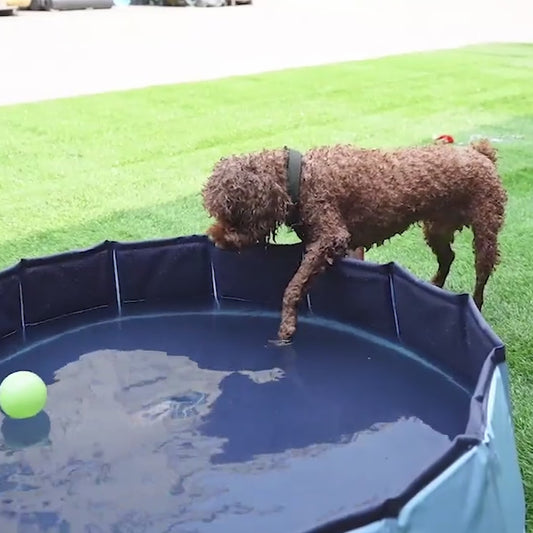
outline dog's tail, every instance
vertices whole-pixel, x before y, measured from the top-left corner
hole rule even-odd
[[[470,146],[475,150],[489,159],[495,164],[497,160],[497,150],[493,146],[488,139],[482,139],[471,142]]]

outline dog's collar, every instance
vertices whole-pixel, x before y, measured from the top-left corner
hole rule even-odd
[[[287,147],[284,148],[288,151],[287,168],[287,189],[292,202],[296,205],[299,203],[302,160],[302,153]]]
[[[287,154],[287,190],[293,205],[293,209],[288,218],[287,223],[291,227],[299,224],[300,220],[299,213],[300,187],[302,163],[302,153],[287,147],[285,147]]]

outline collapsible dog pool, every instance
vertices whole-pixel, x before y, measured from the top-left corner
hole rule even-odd
[[[524,497],[515,448],[503,344],[482,319],[469,296],[450,294],[417,280],[395,264],[379,265],[344,259],[317,279],[301,307],[299,327],[292,346],[274,347],[267,342],[276,335],[282,291],[297,268],[302,251],[300,245],[256,248],[238,253],[217,250],[202,236],[133,244],[106,242],[90,250],[25,261],[0,274],[0,379],[19,369],[37,372],[49,386],[46,410],[30,420],[2,419],[0,449],[0,531],[62,533],[293,533],[343,532],[374,533],[524,533]]]

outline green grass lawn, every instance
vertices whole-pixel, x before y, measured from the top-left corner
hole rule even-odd
[[[533,292],[533,97],[530,80],[533,69],[533,45],[494,45],[442,52],[420,54],[207,82],[0,108],[0,198],[0,266],[6,266],[20,259],[92,245],[105,239],[138,240],[203,232],[209,222],[201,207],[200,188],[217,159],[223,155],[288,144],[301,150],[320,144],[353,142],[363,146],[394,146],[430,142],[433,133],[449,133],[464,143],[475,133],[500,138],[501,173],[510,197],[507,220],[502,237],[502,263],[487,287],[484,315],[507,345],[515,410],[516,431],[528,502],[533,502],[533,330],[531,323]],[[415,229],[369,254],[369,259],[380,261],[395,260],[426,279],[433,273],[436,263],[422,240],[420,229]],[[457,257],[448,286],[455,291],[470,291],[473,285],[471,234],[465,230],[456,241]],[[533,510],[528,517],[529,530],[533,532]]]

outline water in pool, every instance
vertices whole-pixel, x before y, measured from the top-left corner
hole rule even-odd
[[[275,348],[264,343],[277,326],[278,315],[196,314],[136,317],[86,326],[39,343],[0,364],[0,378],[15,370],[28,369],[38,373],[50,386],[47,410],[33,420],[18,422],[3,418],[0,448],[0,532],[121,533],[299,533],[398,494],[415,477],[444,452],[453,438],[465,428],[470,396],[447,378],[382,342],[318,322],[303,321],[293,347]]]

